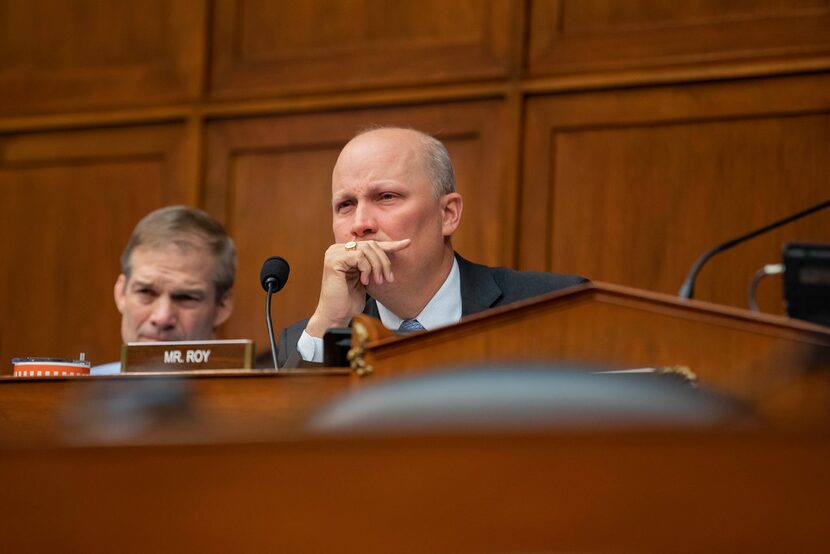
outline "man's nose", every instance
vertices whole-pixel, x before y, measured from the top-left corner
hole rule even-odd
[[[177,311],[175,306],[171,299],[165,295],[161,295],[155,301],[151,315],[150,321],[153,326],[160,329],[168,329],[174,327],[176,323]]]
[[[359,203],[355,209],[351,232],[357,237],[373,234],[377,232],[377,226],[372,207],[370,205],[363,203]]]

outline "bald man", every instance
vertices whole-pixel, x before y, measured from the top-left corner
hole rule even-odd
[[[466,261],[453,251],[452,236],[460,225],[463,209],[463,197],[456,191],[454,171],[447,149],[437,139],[413,129],[386,127],[359,133],[341,151],[332,173],[332,225],[335,242],[326,250],[319,302],[312,317],[284,329],[280,336],[278,362],[282,368],[296,366],[300,361],[321,362],[323,355],[322,336],[329,327],[347,327],[353,316],[362,312],[379,318],[387,328],[407,331],[436,328],[458,322],[461,317],[570,286],[587,282],[584,278],[570,275],[519,272],[504,268],[493,268]]]

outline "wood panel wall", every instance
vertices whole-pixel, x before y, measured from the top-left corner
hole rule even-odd
[[[205,208],[225,223],[240,248],[236,312],[222,332],[226,338],[251,337],[265,346],[259,266],[266,255],[284,255],[292,265],[292,277],[273,305],[277,327],[309,314],[316,301],[322,252],[332,239],[328,212],[329,176],[337,152],[356,130],[374,123],[413,125],[441,137],[454,157],[466,214],[455,245],[463,255],[490,264],[581,273],[590,277],[663,292],[675,292],[693,259],[710,245],[828,197],[830,179],[830,0],[680,0],[670,3],[653,0],[469,0],[441,1],[325,0],[292,3],[257,0],[41,0],[31,3],[0,0],[0,294],[0,372],[8,371],[12,355],[75,356],[82,350],[97,364],[118,357],[118,315],[111,298],[120,252],[133,225],[148,210],[177,201]],[[830,241],[830,215],[820,214],[715,259],[701,274],[698,298],[744,307],[747,280],[761,264],[779,260],[783,240]],[[780,282],[770,278],[760,289],[761,309],[782,313]]]

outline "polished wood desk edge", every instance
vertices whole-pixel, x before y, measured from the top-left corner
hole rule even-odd
[[[10,375],[0,375],[0,386],[4,383],[36,383],[62,381],[106,381],[129,380],[146,380],[152,378],[204,379],[217,378],[266,378],[264,379],[295,377],[342,377],[351,375],[351,371],[347,368],[322,368],[316,369],[300,368],[276,371],[270,370],[229,369],[173,372],[134,372],[105,375],[52,376],[46,377],[22,377]]]
[[[415,333],[407,335],[382,335],[379,339],[367,342],[366,347],[376,352],[381,351],[390,345],[406,342],[415,343],[427,336],[437,337],[476,327],[479,323],[491,321],[512,313],[518,314],[529,306],[545,307],[559,304],[564,305],[590,298],[597,300],[642,303],[643,307],[650,305],[656,308],[662,308],[702,316],[712,316],[745,324],[759,324],[782,332],[795,332],[812,341],[830,347],[830,328],[791,318],[769,314],[757,313],[734,307],[698,300],[681,299],[672,295],[614,284],[595,281],[591,283],[577,285],[464,317],[460,322],[431,331]]]
[[[603,445],[625,444],[660,445],[698,443],[715,447],[751,447],[755,445],[763,447],[807,447],[830,451],[830,427],[807,429],[731,428],[722,426],[696,429],[647,428],[607,429],[554,429],[546,430],[508,429],[465,431],[457,429],[451,430],[406,433],[386,432],[327,432],[308,429],[267,437],[248,437],[240,440],[163,442],[51,444],[36,443],[0,444],[0,450],[4,455],[16,452],[37,453],[106,450],[164,450],[201,449],[206,450],[277,448],[301,449],[362,448],[380,445],[392,448],[419,445],[438,450],[442,447],[457,445],[464,447],[474,445],[497,450],[507,450],[516,445],[596,444]]]

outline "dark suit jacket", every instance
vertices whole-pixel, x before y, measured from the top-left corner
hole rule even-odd
[[[551,273],[521,272],[502,267],[490,267],[469,262],[456,253],[459,268],[462,303],[462,317],[571,286],[585,283],[589,280],[579,276]],[[295,367],[300,360],[296,347],[308,320],[304,319],[284,329],[280,333],[277,359],[280,367]],[[379,318],[376,300],[369,296],[363,313]]]

